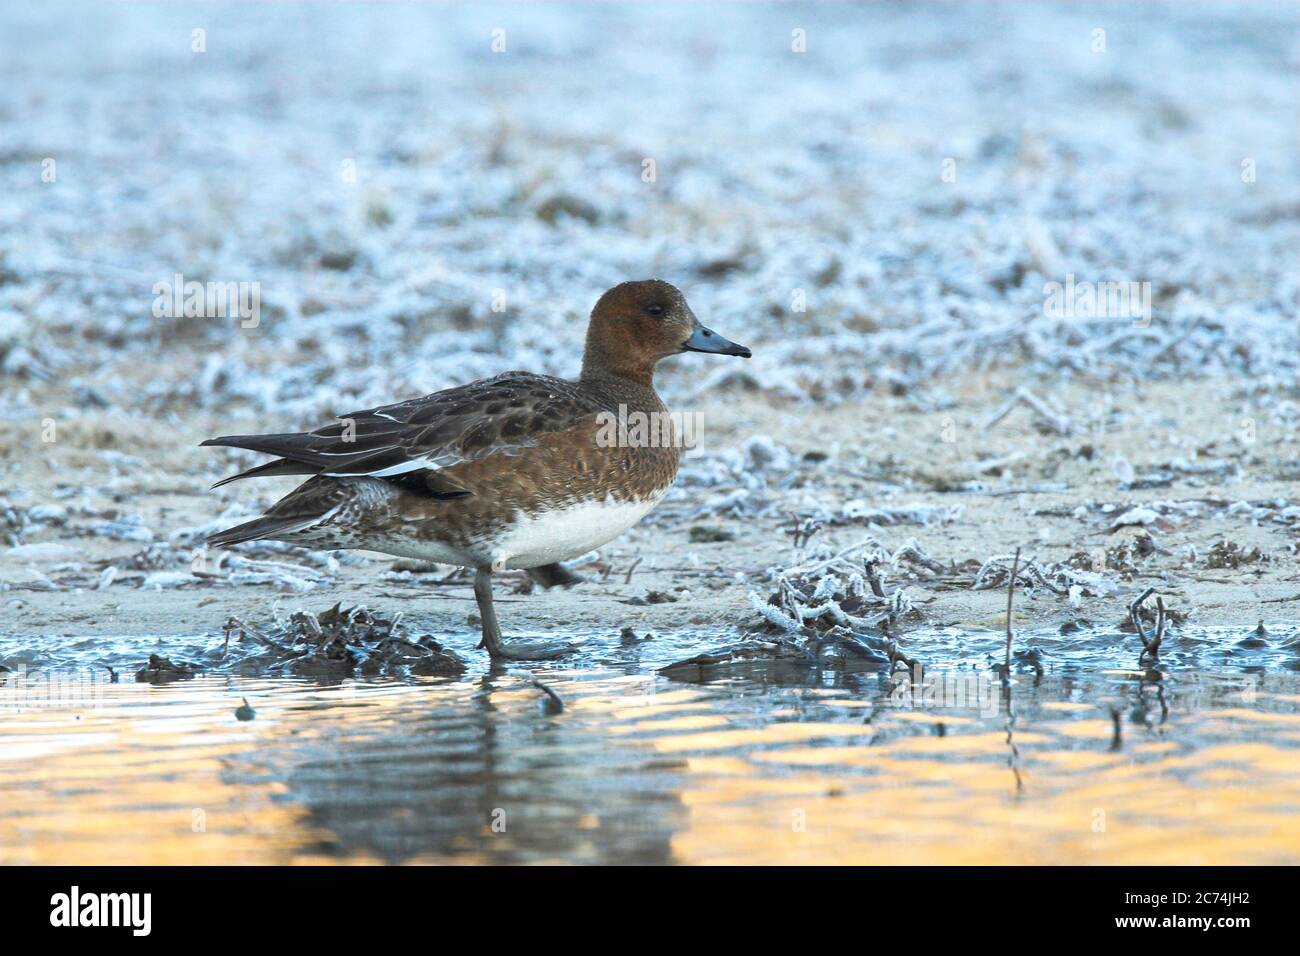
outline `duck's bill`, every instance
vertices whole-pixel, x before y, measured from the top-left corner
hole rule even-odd
[[[683,350],[705,353],[738,356],[746,358],[750,358],[752,354],[748,348],[733,342],[697,323],[692,334],[683,345]]]

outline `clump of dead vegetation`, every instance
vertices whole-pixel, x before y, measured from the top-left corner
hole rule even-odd
[[[26,523],[24,513],[4,499],[0,499],[0,543],[10,547],[16,546],[22,543]]]
[[[886,594],[880,568],[889,559],[888,555],[874,554],[863,559],[863,571],[842,576],[824,569],[778,576],[776,590],[765,603],[757,604],[757,609],[769,624],[789,633],[807,636],[839,626],[858,632],[878,629],[892,621],[919,617],[903,587]]]
[[[1257,547],[1246,548],[1235,542],[1223,540],[1216,543],[1208,553],[1206,558],[1208,567],[1214,569],[1237,569],[1244,565],[1260,563],[1266,563],[1271,561],[1271,556]]]
[[[202,670],[200,666],[183,662],[174,662],[168,658],[155,654],[151,654],[146,665],[138,671],[135,676],[136,681],[143,683],[162,684],[194,678]]]
[[[411,638],[397,616],[386,619],[362,606],[344,609],[338,604],[321,613],[297,611],[287,621],[265,629],[233,617],[225,623],[222,655],[237,672],[286,673],[299,675],[442,676],[461,674],[466,668],[462,658],[444,647],[430,635]]]
[[[899,647],[897,632],[904,623],[922,619],[904,586],[887,590],[881,568],[895,565],[900,558],[879,549],[853,562],[844,551],[815,564],[776,573],[775,590],[765,599],[751,592],[751,603],[763,622],[756,637],[661,668],[660,673],[679,679],[710,679],[752,663],[827,667],[849,671],[901,664],[911,669],[917,663]],[[929,559],[917,546],[915,553]]]
[[[1129,581],[1141,573],[1143,563],[1148,559],[1162,552],[1151,535],[1144,533],[1108,548],[1091,551],[1076,551],[1066,562],[1076,570],[1102,574],[1108,571],[1116,572],[1120,580]]]
[[[1089,570],[1079,566],[1079,553],[1066,561],[1044,565],[1033,558],[1017,559],[1012,555],[1001,555],[990,558],[981,565],[970,586],[972,590],[996,589],[1009,586],[1013,582],[1030,589],[1041,587],[1058,596],[1067,596],[1076,602],[1083,596],[1100,597],[1115,591],[1116,583],[1099,570]],[[1089,566],[1095,566],[1096,558],[1085,554]]]

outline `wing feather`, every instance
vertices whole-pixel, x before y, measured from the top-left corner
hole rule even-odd
[[[206,440],[203,445],[237,447],[265,453],[310,469],[305,472],[338,477],[366,476],[392,478],[424,471],[437,472],[462,462],[500,454],[517,454],[524,448],[534,446],[543,433],[566,430],[605,409],[598,400],[569,381],[523,372],[508,372],[496,377],[397,403],[351,413],[309,432],[227,436]],[[285,473],[253,469],[245,475]]]

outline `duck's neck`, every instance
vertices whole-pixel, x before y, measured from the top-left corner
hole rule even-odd
[[[663,408],[662,403],[653,385],[654,365],[628,364],[611,364],[596,359],[589,352],[584,358],[580,379],[582,384],[606,396],[614,402],[625,404],[632,408]]]

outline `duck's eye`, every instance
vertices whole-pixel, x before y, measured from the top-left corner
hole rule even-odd
[[[663,306],[658,304],[654,304],[646,306],[645,310],[649,315],[658,316],[663,314],[665,310]]]

